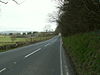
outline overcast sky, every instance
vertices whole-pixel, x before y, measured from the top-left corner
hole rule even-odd
[[[23,2],[22,4],[18,5],[11,0],[1,0],[4,1],[8,1],[8,4],[5,5],[5,4],[0,3],[0,31],[43,31],[46,24],[47,25],[51,25],[51,28],[54,29],[55,29],[56,25],[56,23],[48,23],[48,14],[51,13],[52,13],[57,10],[56,7],[56,3],[52,1],[55,1],[53,0],[24,0],[26,1],[22,0],[15,0],[19,3]]]

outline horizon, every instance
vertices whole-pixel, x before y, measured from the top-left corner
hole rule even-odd
[[[0,31],[0,33],[6,32],[10,33],[8,32],[47,32],[45,31],[20,31],[14,30],[16,31]],[[50,32],[55,32],[53,31],[47,31]]]

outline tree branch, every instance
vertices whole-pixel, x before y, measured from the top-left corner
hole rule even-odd
[[[15,0],[11,0],[14,2],[19,5],[23,3],[25,0],[23,2],[19,3]],[[9,2],[5,2],[0,0],[1,3],[6,4]]]
[[[17,4],[20,5],[16,0],[11,0],[13,1]]]
[[[0,0],[1,3],[7,4],[9,2],[4,2]]]
[[[19,5],[22,4],[25,0],[23,2],[19,3],[15,0],[11,0],[13,1],[17,4]]]

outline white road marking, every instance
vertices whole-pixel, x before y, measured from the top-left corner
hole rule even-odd
[[[27,55],[24,57],[26,58],[35,53],[41,50],[41,48],[38,49]]]
[[[69,73],[68,71],[66,75],[69,75]]]
[[[50,44],[49,43],[44,46],[46,47]]]
[[[0,73],[6,70],[6,68],[2,68],[4,69],[0,70]]]
[[[16,62],[12,62],[15,64],[16,64]]]
[[[61,74],[59,75],[63,75],[63,67],[62,64],[63,66],[62,61],[62,50],[61,52],[62,48],[61,50],[62,46],[62,40],[60,40],[60,64]]]

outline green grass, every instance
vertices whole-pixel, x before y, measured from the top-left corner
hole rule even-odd
[[[12,42],[11,38],[9,37],[11,36],[3,36],[1,37],[0,38],[0,42]],[[22,39],[22,41],[26,38],[15,38],[15,41],[21,41]]]
[[[13,44],[17,42],[23,42],[27,39],[25,38],[14,38],[16,39],[12,42],[11,38],[9,37],[11,36],[0,36],[0,46],[6,45]]]
[[[26,38],[15,38],[15,40],[13,42],[10,37],[11,36],[0,36],[0,46],[8,45],[12,44],[16,44],[16,42],[20,43],[24,43],[23,42],[27,44],[29,44],[29,42],[33,42],[33,43],[45,40],[52,38],[53,36],[42,37],[38,37]],[[0,50],[0,52],[4,51],[6,50]]]
[[[11,36],[0,36],[0,46],[8,44],[13,44],[17,42],[28,42],[33,41],[31,42],[43,40],[53,37],[52,36],[44,37],[35,37],[34,39],[34,37],[30,39],[31,38],[15,38],[15,40],[13,42],[10,37]],[[5,42],[6,42],[6,43],[5,44]]]
[[[100,75],[100,55],[99,57],[100,53],[100,34],[98,34],[91,32],[93,33],[89,33],[79,34],[67,37],[63,37],[64,46],[67,48],[67,51],[71,57],[76,69],[76,71],[77,71],[79,75]]]

